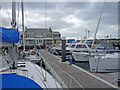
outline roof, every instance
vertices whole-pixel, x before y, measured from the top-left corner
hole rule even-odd
[[[51,30],[43,28],[42,28],[26,28],[26,31],[47,31],[47,32]]]
[[[53,34],[59,34],[61,33],[57,31],[53,31]]]

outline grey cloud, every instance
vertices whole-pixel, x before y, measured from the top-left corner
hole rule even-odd
[[[62,34],[67,37],[71,37],[71,32],[77,32],[72,35],[74,38],[75,36],[79,37],[83,37],[84,34],[85,36],[85,29],[87,28],[91,30],[91,36],[92,38],[95,32],[96,28],[96,27],[100,14],[101,9],[103,4],[103,2],[46,2],[48,3],[42,2],[26,2],[24,3],[25,13],[28,12],[29,12],[27,15],[30,26],[33,27],[46,28],[45,21],[47,24],[47,28],[52,27],[54,31],[55,30],[59,30]],[[110,34],[114,33],[110,31],[107,31],[107,29],[114,29],[109,27],[112,26],[110,25],[117,26],[118,22],[117,23],[118,10],[117,3],[113,2],[107,2],[105,6],[105,7],[101,21],[99,29],[98,37],[102,37],[105,36],[101,34],[105,34],[102,32],[109,32],[109,34]],[[77,27],[76,28],[74,23],[69,23],[64,21],[63,18],[65,18],[69,16],[70,15],[75,15],[73,16],[79,20],[81,20],[85,23],[82,25]],[[39,20],[41,21],[36,20],[40,17],[43,17],[45,18],[45,13],[46,15],[46,16],[51,18],[53,20],[43,21]],[[68,33],[62,32],[62,29],[66,29],[67,27],[69,31],[65,31]],[[8,8],[11,9],[11,6],[9,2],[8,4]],[[40,16],[38,17],[36,17],[35,14],[37,14]],[[45,5],[47,5],[47,9],[46,7]],[[117,32],[115,28],[114,30]],[[32,19],[33,21],[29,20]],[[4,24],[6,21],[5,19]],[[6,24],[3,25],[7,25],[7,22]],[[5,10],[5,8],[2,9]],[[114,34],[113,34],[114,36],[116,35]]]

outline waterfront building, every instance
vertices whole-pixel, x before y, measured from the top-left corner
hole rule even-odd
[[[29,28],[25,27],[25,42],[26,48],[34,48],[36,45],[39,49],[40,46],[44,48],[45,46],[59,43],[61,42],[61,34],[57,31],[58,32],[52,31],[51,26],[49,29],[41,28]],[[23,37],[21,33],[20,39],[20,43],[23,44]]]
[[[53,44],[57,44],[61,43],[61,36],[60,32],[56,31],[53,31]]]

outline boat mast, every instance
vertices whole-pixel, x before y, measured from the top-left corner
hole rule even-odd
[[[12,3],[12,24],[11,22],[12,28],[16,29],[16,2],[13,0]]]
[[[12,20],[11,25],[13,29],[16,29],[16,2],[13,0],[12,3]],[[16,55],[17,57],[16,50],[17,48],[14,43],[12,49],[11,47],[12,51],[11,49],[10,51],[12,55],[11,57],[13,61],[13,65],[12,65],[14,70],[16,67],[17,69]]]
[[[25,52],[25,35],[24,22],[24,9],[23,0],[22,0],[21,4],[22,8],[22,23],[23,35],[23,52]]]
[[[96,34],[97,36],[98,29],[101,19],[104,8],[105,4],[105,0],[100,14],[100,15],[99,19],[96,30],[94,37],[93,43],[92,44],[92,48],[96,39]]]

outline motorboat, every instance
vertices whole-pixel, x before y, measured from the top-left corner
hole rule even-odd
[[[72,52],[72,57],[73,57],[75,61],[88,61],[89,60],[90,52],[92,52],[94,50],[92,49],[85,43],[75,43],[77,44],[73,44],[73,47],[75,48],[71,48]],[[75,45],[75,46],[74,47],[74,45]]]
[[[98,46],[94,48],[94,52],[97,53],[106,53],[104,54],[109,53],[114,53],[116,51],[114,45],[113,47],[113,43],[105,42],[103,43],[101,43],[97,45]]]
[[[71,50],[73,50],[72,55],[76,62],[77,61],[89,61],[89,57],[90,58],[94,56],[99,56],[97,55],[101,56],[104,56],[106,54],[111,54],[115,52],[115,50],[112,43],[102,43],[98,44],[98,46],[97,47],[92,49],[93,48],[90,48],[87,44],[83,43],[79,43],[81,44],[77,44],[74,49]],[[82,47],[80,48],[75,48],[77,47]]]
[[[57,45],[56,47],[54,47],[51,49],[53,53],[57,55],[62,56],[62,45],[61,44]],[[67,48],[71,45],[67,44],[66,45],[66,56],[68,56],[68,57],[72,55],[71,50],[70,50]]]

